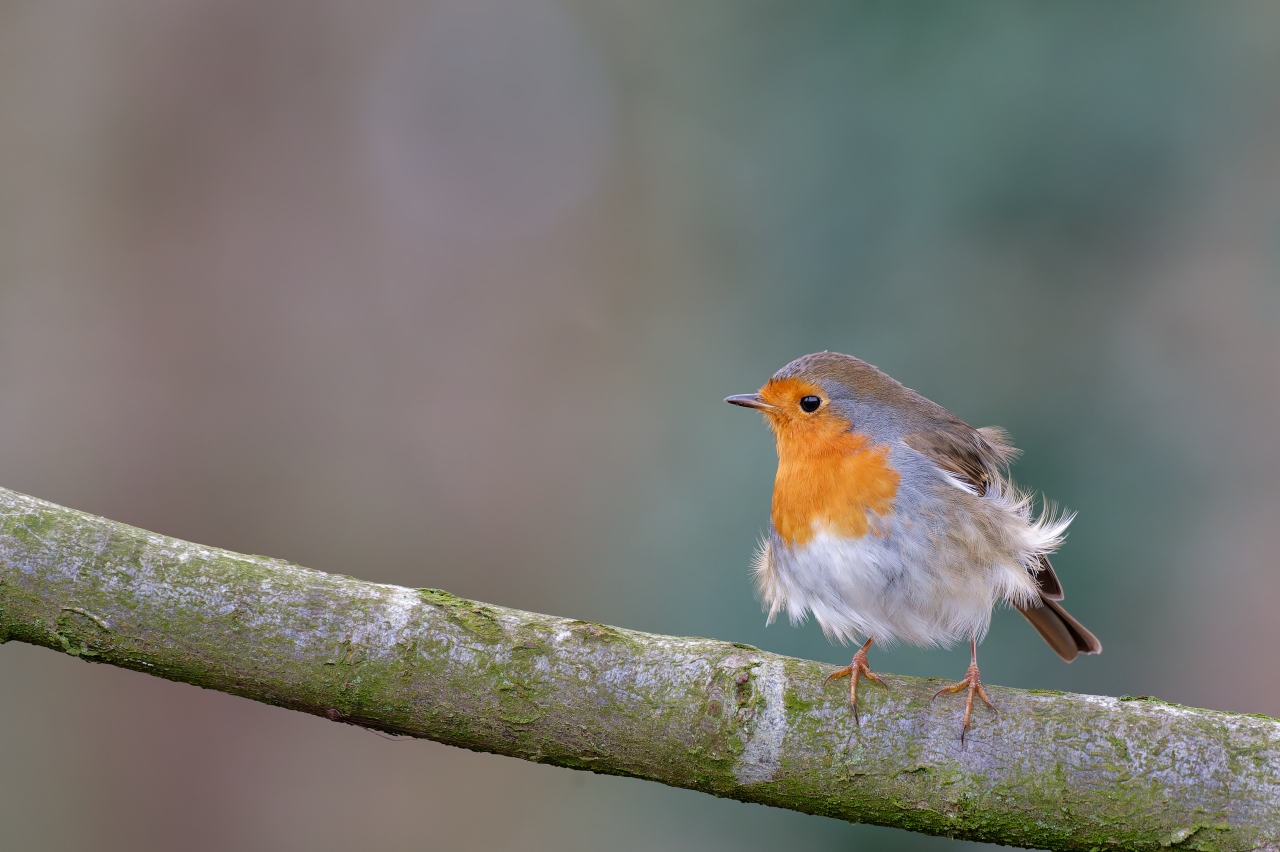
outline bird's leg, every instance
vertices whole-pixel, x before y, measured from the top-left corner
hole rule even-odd
[[[935,693],[932,700],[945,693],[955,693],[967,688],[967,697],[965,707],[961,737],[962,744],[970,724],[970,717],[976,693],[994,713],[998,713],[991,701],[981,681],[976,660],[976,639],[972,639],[971,644],[971,662],[964,679]]]
[[[886,685],[881,678],[870,670],[867,659],[867,651],[874,641],[870,637],[853,657],[850,665],[836,670],[824,682],[824,688],[831,680],[847,676],[850,677],[850,704],[853,710],[856,724],[860,727],[860,722],[857,705],[857,686],[860,675],[864,675],[871,680],[887,689]]]

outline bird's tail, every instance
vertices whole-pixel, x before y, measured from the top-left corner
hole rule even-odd
[[[1067,612],[1057,601],[1041,595],[1041,605],[1027,608],[1018,607],[1019,612],[1027,619],[1042,637],[1061,658],[1068,662],[1073,661],[1078,653],[1095,654],[1101,652],[1102,646],[1096,637]]]

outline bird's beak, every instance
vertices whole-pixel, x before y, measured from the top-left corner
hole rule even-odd
[[[764,401],[758,393],[729,396],[725,398],[725,402],[731,404],[763,411],[769,411],[776,407]]]

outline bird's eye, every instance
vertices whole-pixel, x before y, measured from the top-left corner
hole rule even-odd
[[[820,406],[822,402],[820,397],[812,395],[801,397],[799,404],[803,411],[807,413],[811,413],[817,410]]]

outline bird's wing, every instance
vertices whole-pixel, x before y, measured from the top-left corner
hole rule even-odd
[[[972,489],[980,496],[985,494],[992,481],[1002,476],[1009,462],[1015,458],[1018,451],[1010,444],[1007,433],[997,427],[972,428],[960,421],[905,435],[903,439],[907,445],[931,459],[934,463]],[[1063,599],[1063,589],[1048,558],[1041,556],[1036,570],[1031,571],[1042,597],[1055,601]]]
[[[981,495],[985,494],[992,481],[1001,476],[1003,470],[1017,454],[1017,450],[1010,445],[1006,434],[995,426],[976,430],[960,420],[904,435],[903,441],[910,447],[928,457],[945,471],[951,474]]]

